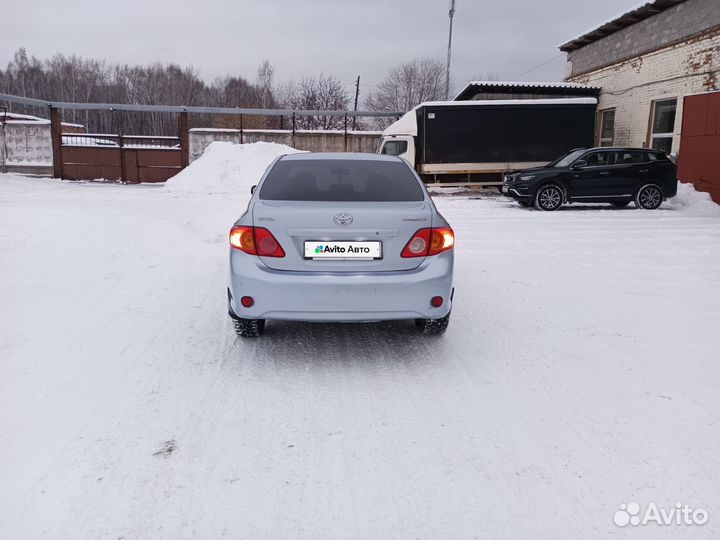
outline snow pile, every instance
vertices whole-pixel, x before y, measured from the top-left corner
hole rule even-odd
[[[698,216],[720,216],[720,205],[713,202],[708,192],[697,191],[692,184],[679,182],[677,196],[668,200],[663,206],[677,210],[681,210],[686,213]]]
[[[429,185],[427,187],[429,193],[434,196],[437,195],[455,195],[459,194],[466,193],[470,190],[466,187],[462,186],[452,187],[437,187]]]
[[[202,156],[178,174],[170,179],[167,184],[168,189],[172,191],[204,193],[228,193],[249,192],[250,187],[258,182],[268,166],[275,158],[281,155],[300,152],[288,146],[275,143],[259,142],[248,144],[235,144],[228,142],[213,142],[207,147]]]

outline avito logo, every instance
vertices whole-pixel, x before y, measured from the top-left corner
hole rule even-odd
[[[345,253],[345,248],[341,246],[326,246],[320,245],[315,248],[315,254],[326,253]]]
[[[346,248],[346,247],[338,245],[331,246],[329,245],[317,245],[314,250],[315,254],[327,253],[332,254],[343,254],[347,253],[358,254],[370,254],[370,248],[363,246],[353,246],[351,245]]]
[[[630,502],[632,503],[620,505],[620,509],[614,514],[613,519],[616,525],[623,527],[629,524],[633,526],[646,525],[649,523],[654,523],[658,525],[704,525],[709,519],[708,512],[701,508],[694,509],[679,502],[675,504],[674,508],[659,508],[654,502],[650,502],[643,513],[641,507],[637,502]]]

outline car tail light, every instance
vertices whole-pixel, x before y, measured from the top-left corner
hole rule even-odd
[[[437,308],[442,306],[444,301],[442,296],[435,296],[431,298],[431,302],[430,302],[432,306]]]
[[[255,236],[252,227],[240,226],[236,226],[231,229],[229,239],[231,246],[246,253],[252,254],[256,254],[255,241]]]
[[[280,258],[285,257],[285,253],[279,243],[268,229],[258,227],[254,227],[255,235],[255,239],[258,255],[268,257],[273,257]]]
[[[241,305],[246,308],[251,308],[254,304],[254,300],[252,297],[248,296],[244,296],[242,297],[241,298]]]
[[[431,256],[453,248],[455,239],[453,230],[450,228],[425,228],[417,231],[406,245],[401,254],[402,258]]]
[[[240,226],[236,226],[231,229],[229,238],[231,246],[244,252],[249,254],[270,257],[275,257],[280,258],[285,257],[285,253],[279,243],[268,229],[260,227]]]

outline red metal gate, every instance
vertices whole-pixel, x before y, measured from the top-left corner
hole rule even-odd
[[[72,180],[85,180],[104,179],[131,183],[150,182],[163,182],[178,173],[184,166],[180,137],[128,136],[101,134],[62,133],[60,152],[62,168],[62,178]]]
[[[720,167],[717,163],[717,155],[720,148],[720,91],[687,96],[684,99],[681,142],[678,165],[678,176],[681,181],[693,183],[697,190],[709,192],[714,201],[720,204]]]

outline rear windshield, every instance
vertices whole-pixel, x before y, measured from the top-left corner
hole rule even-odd
[[[349,201],[372,202],[419,201],[424,200],[424,193],[416,177],[407,165],[401,162],[343,159],[318,159],[286,160],[280,159],[269,172],[260,190],[259,198],[265,200],[310,201]]]

